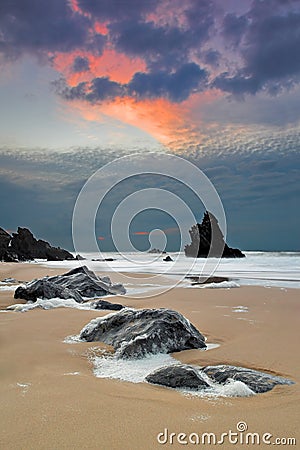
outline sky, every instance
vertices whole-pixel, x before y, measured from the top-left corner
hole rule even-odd
[[[97,169],[121,156],[152,151],[158,154],[171,153],[192,162],[206,174],[217,189],[226,213],[229,244],[251,250],[300,250],[299,176],[300,168],[300,0],[50,0],[2,0],[0,4],[0,177],[1,227],[13,231],[19,226],[29,226],[38,237],[50,240],[54,244],[72,248],[72,213],[77,196],[85,182]],[[178,239],[172,218],[157,212],[140,214],[132,223],[130,230],[135,245],[140,249],[147,249],[150,229],[159,228],[167,231],[169,249],[176,249]],[[112,249],[108,225],[111,214],[125,192],[132,192],[133,187],[126,186],[121,193],[114,192],[97,227],[102,249]],[[191,206],[197,220],[201,220],[203,209],[193,197],[182,189],[172,186]],[[142,179],[133,184],[137,190],[152,184]],[[156,180],[156,186],[164,186],[164,180]]]

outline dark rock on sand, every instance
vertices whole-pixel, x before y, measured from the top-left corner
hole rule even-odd
[[[217,276],[213,276],[206,278],[202,276],[187,276],[186,278],[190,280],[192,285],[205,284],[216,283],[220,283],[231,280],[227,277]]]
[[[205,380],[201,372],[194,367],[189,365],[181,364],[176,364],[158,369],[151,373],[146,377],[146,381],[150,383],[161,385],[173,388],[177,388],[196,389],[198,390],[205,389],[210,386]]]
[[[85,260],[87,259],[79,254],[76,254],[75,259],[78,260]]]
[[[250,389],[256,393],[263,393],[271,390],[277,385],[290,385],[295,383],[290,380],[277,376],[272,375],[259,371],[241,367],[237,367],[228,365],[220,365],[216,366],[207,366],[200,369],[214,381],[224,385],[229,379],[237,380],[242,382],[246,384]]]
[[[16,289],[14,297],[17,299],[20,298],[30,301],[36,302],[37,298],[48,299],[57,297],[62,299],[73,298],[76,302],[81,303],[84,301],[84,297],[92,298],[99,297],[110,294],[124,294],[126,291],[122,284],[112,284],[111,280],[107,277],[99,277],[85,266],[81,266],[70,271],[64,274],[51,277],[45,277],[41,279],[32,281],[28,283],[23,287],[21,286]]]
[[[174,261],[173,260],[169,255],[167,256],[163,259],[163,261],[168,262]]]
[[[281,377],[250,369],[226,365],[213,366],[209,366],[202,368],[182,364],[178,364],[160,368],[151,373],[146,377],[146,381],[152,383],[174,388],[196,389],[197,390],[214,387],[212,383],[225,384],[231,380],[235,380],[240,381],[247,385],[254,393],[263,393],[271,390],[275,385],[292,385],[292,381]],[[211,379],[211,384],[208,383],[207,377]]]
[[[101,341],[114,347],[119,357],[128,358],[141,358],[148,354],[169,353],[189,349],[202,348],[206,348],[205,338],[186,318],[176,311],[160,308],[162,309],[151,309],[133,310],[125,309],[115,314],[100,318],[94,319],[83,328],[80,334],[81,339],[89,342],[96,341]]]
[[[148,251],[148,253],[153,254],[166,254],[166,251],[163,251],[159,249],[155,248],[151,249]]]
[[[121,304],[115,303],[111,303],[107,301],[103,300],[98,300],[96,301],[91,303],[91,307],[97,310],[111,310],[118,311],[124,308],[125,307]]]
[[[17,233],[13,233],[12,236],[0,227],[0,260],[10,262],[31,260],[35,258],[45,259],[52,261],[70,259],[74,259],[72,254],[65,250],[58,247],[52,247],[48,242],[41,240],[37,240],[27,228],[22,228],[18,227]]]
[[[226,244],[225,240],[216,218],[212,213],[206,211],[201,224],[198,223],[191,228],[189,232],[191,239],[191,244],[185,246],[185,255],[189,257],[203,257],[207,258],[208,256],[213,257],[240,258],[245,256],[239,249],[231,248]]]
[[[108,258],[96,259],[92,259],[92,261],[103,262],[107,261],[108,262],[114,261],[117,259],[113,258],[110,258],[110,257]]]

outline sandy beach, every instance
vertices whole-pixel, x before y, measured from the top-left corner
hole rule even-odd
[[[77,334],[92,318],[106,315],[105,311],[84,311],[60,308],[46,311],[38,309],[26,313],[0,312],[0,403],[1,411],[0,448],[17,450],[114,449],[138,450],[142,449],[198,447],[192,444],[182,446],[174,437],[173,444],[158,444],[157,435],[167,429],[169,433],[214,433],[218,436],[230,430],[236,431],[238,422],[246,422],[249,432],[272,435],[269,442],[274,443],[276,438],[296,438],[299,447],[300,362],[299,357],[299,335],[300,315],[299,290],[256,287],[241,287],[236,289],[193,289],[175,288],[166,293],[146,299],[115,298],[117,302],[138,308],[166,307],[182,312],[207,338],[207,342],[220,344],[218,348],[206,351],[192,350],[173,354],[179,361],[198,365],[219,364],[231,364],[257,369],[287,377],[296,383],[291,386],[277,386],[270,392],[245,398],[203,398],[144,383],[132,383],[95,377],[89,355],[105,345],[98,343],[63,343],[67,336]],[[46,268],[39,265],[0,263],[0,279],[11,276],[23,282],[40,276],[62,273],[63,269]],[[0,292],[0,307],[4,308],[15,302],[12,292]],[[242,444],[234,445],[226,441],[220,448],[243,448]],[[234,312],[237,306],[248,307],[248,312]],[[270,446],[262,443],[245,447],[262,448]],[[205,448],[213,447],[207,443]]]

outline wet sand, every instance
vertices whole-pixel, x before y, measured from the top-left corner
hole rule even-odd
[[[116,449],[134,450],[164,448],[196,448],[202,445],[180,445],[173,436],[173,444],[160,445],[156,436],[166,428],[169,433],[201,433],[210,432],[219,436],[230,430],[235,432],[237,423],[243,421],[247,423],[249,433],[271,433],[270,443],[277,438],[296,438],[300,446],[299,426],[300,382],[299,340],[300,311],[299,290],[256,287],[242,287],[235,289],[192,289],[176,288],[164,294],[146,299],[133,299],[117,296],[115,301],[136,307],[167,307],[180,311],[207,337],[209,343],[220,343],[219,347],[208,351],[192,350],[172,355],[183,362],[202,365],[227,363],[259,369],[287,377],[296,382],[294,386],[279,386],[267,393],[247,398],[199,398],[161,387],[97,378],[93,375],[93,367],[87,356],[93,347],[101,347],[100,343],[67,344],[63,342],[66,336],[78,333],[91,318],[107,314],[105,312],[67,309],[35,310],[26,313],[8,312],[0,313],[0,405],[1,411],[0,448],[21,450],[99,449],[103,450]],[[29,264],[2,264],[0,266],[0,279],[11,276],[20,280],[28,280],[48,274],[53,275],[65,271]],[[0,308],[15,303],[12,292],[0,292]],[[220,448],[270,448],[270,445],[232,445],[227,440]],[[248,307],[248,312],[233,312],[236,306]]]

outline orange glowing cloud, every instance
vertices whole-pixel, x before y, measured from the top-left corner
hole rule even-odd
[[[112,49],[107,49],[109,50],[105,50],[101,56],[96,56],[90,55],[88,59],[90,63],[90,70],[94,77],[101,76],[105,76],[110,77],[110,79],[119,83],[128,83],[134,74],[139,71],[145,71],[146,67],[145,63],[142,59],[138,58],[130,58],[124,54],[118,52]]]
[[[206,92],[193,95],[184,102],[175,104],[166,99],[141,100],[137,100],[131,97],[118,98],[98,104],[91,104],[80,100],[72,102],[72,110],[77,112],[84,120],[89,121],[103,123],[110,118],[114,119],[132,126],[137,127],[150,135],[171,149],[179,148],[190,144],[202,142],[205,136],[202,129],[201,108],[209,103],[215,101],[219,94],[213,92]]]
[[[106,35],[108,34],[108,31],[107,24],[103,22],[104,23],[102,23],[98,21],[96,23],[95,21],[94,28],[95,32],[99,34]]]
[[[137,72],[146,70],[145,62],[139,58],[131,58],[112,49],[105,50],[101,56],[96,56],[91,53],[76,51],[69,53],[57,53],[53,60],[53,65],[56,70],[64,75],[68,84],[73,87],[74,86],[81,82],[90,82],[93,78],[100,77],[108,77],[113,81],[124,84],[129,82],[133,75]],[[72,69],[75,58],[80,56],[86,58],[89,62],[89,71],[84,72],[74,73]]]
[[[87,12],[83,11],[78,4],[78,0],[69,0],[68,3],[74,13],[80,14],[86,17],[89,17],[90,19],[91,15]]]
[[[85,121],[102,122],[110,118],[138,128],[147,133],[171,149],[202,142],[204,138],[201,112],[206,105],[213,102],[219,97],[223,95],[219,90],[209,90],[204,92],[192,94],[187,100],[180,103],[174,103],[165,98],[139,100],[129,96],[116,98],[112,100],[107,100],[99,104],[92,104],[78,100],[72,102],[71,108],[76,110]],[[146,64],[142,59],[138,58],[133,59],[110,48],[105,50],[102,55],[96,56],[91,53],[79,51],[68,53],[59,53],[55,55],[53,62],[55,69],[64,75],[69,86],[73,87],[82,82],[89,84],[96,77],[107,77],[111,80],[121,84],[127,84],[136,72],[146,72]],[[89,70],[77,73],[72,70],[75,57],[85,57],[89,63]],[[99,28],[103,33],[105,25],[98,23]]]
[[[102,240],[101,241],[105,240],[105,237],[101,236],[98,236],[98,240]]]
[[[137,231],[139,232],[134,232],[131,234],[136,235],[149,235],[149,232],[143,231]]]

